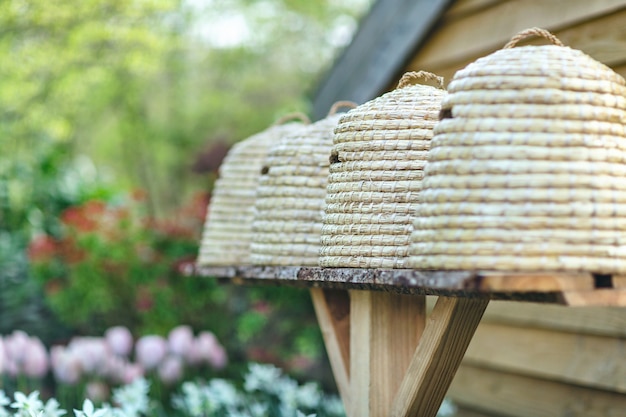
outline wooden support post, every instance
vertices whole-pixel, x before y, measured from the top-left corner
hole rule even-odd
[[[394,398],[420,339],[425,324],[425,296],[414,296],[383,292],[351,290],[350,295],[351,304],[350,355],[350,372],[351,394],[350,417],[387,417]]]
[[[419,345],[415,353],[391,408],[391,417],[435,417],[489,301],[488,299],[457,298],[439,297],[428,321]]]
[[[349,378],[350,362],[350,300],[347,290],[339,290],[315,288],[311,288],[310,292],[318,321],[323,337],[328,357],[339,393],[346,409],[346,414],[350,417],[349,407],[351,403],[350,396],[350,382]]]

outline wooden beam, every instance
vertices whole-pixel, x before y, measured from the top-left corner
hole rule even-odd
[[[392,406],[391,417],[408,417],[412,416],[429,417],[435,417],[437,412],[474,333],[488,304],[488,300],[478,299],[452,298],[440,297],[428,319],[424,333]]]
[[[509,291],[513,292],[536,291],[542,292],[559,291],[589,291],[594,289],[594,280],[592,274],[588,273],[573,273],[569,274],[547,273],[514,273],[486,272],[480,274],[479,289],[487,291]]]
[[[425,296],[409,296],[384,292],[350,291],[351,304],[350,377],[352,390],[351,417],[386,417],[423,331],[425,318]]]
[[[349,372],[350,368],[350,302],[348,292],[344,290],[338,290],[315,288],[311,288],[310,291],[319,325],[321,330],[329,360],[336,384],[348,416],[352,415],[349,409],[351,404]]]
[[[597,306],[617,306],[626,307],[626,290],[622,289],[597,289],[592,291],[579,291],[563,292],[563,297],[566,305],[574,307]]]
[[[501,372],[463,364],[459,369],[448,394],[453,401],[461,406],[478,410],[487,413],[504,414],[508,417],[544,417],[567,416],[594,417],[623,416],[626,409],[626,395],[572,385],[510,373]]]
[[[531,303],[515,303],[500,301],[492,301],[486,311],[482,322],[497,323],[508,325],[534,327],[551,330],[622,338],[626,339],[626,315],[623,308],[615,307],[597,307],[571,308],[566,306]]]
[[[626,363],[624,363],[624,340],[617,337],[606,337],[527,327],[521,327],[504,324],[488,323],[483,320],[476,331],[463,360],[464,364],[525,375],[529,376],[626,394]]]
[[[470,15],[466,18],[452,21],[446,24],[445,17],[440,23],[439,28],[428,40],[408,67],[437,72],[438,68],[444,68],[464,60],[471,59],[501,48],[513,35],[526,28],[536,26],[555,31],[575,25],[582,21],[588,21],[596,17],[607,15],[626,7],[626,0],[598,0],[591,2],[587,0],[564,0],[547,2],[543,0],[518,0],[498,3],[480,13]]]

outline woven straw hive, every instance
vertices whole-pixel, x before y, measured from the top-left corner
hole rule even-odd
[[[480,59],[456,73],[448,88],[449,94],[442,105],[442,119],[435,131],[423,186],[423,202],[416,218],[411,247],[411,266],[416,268],[584,271],[610,273],[626,271],[626,180],[626,91],[624,79],[607,67],[579,51],[565,47],[550,33],[534,27],[519,34],[501,50]],[[518,41],[532,35],[544,36],[552,45],[515,47]]]
[[[320,267],[403,268],[407,260],[413,213],[418,202],[426,159],[434,126],[438,120],[441,101],[445,94],[442,78],[429,73],[406,73],[396,89],[362,105],[344,115],[336,127],[328,182],[320,258]],[[410,83],[419,78],[438,81],[440,88]]]
[[[280,124],[296,117],[302,118],[300,114],[287,116],[266,130],[234,145],[228,153],[220,167],[219,178],[216,182],[208,210],[197,262],[199,266],[225,266],[250,264],[249,254],[252,237],[252,226],[257,189],[261,170],[270,147],[277,142],[285,135],[303,128],[303,123],[294,123]]]
[[[251,250],[251,260],[253,264],[283,266],[317,266],[318,262],[322,219],[328,174],[329,158],[332,146],[333,130],[341,115],[335,114],[340,105],[354,107],[353,103],[339,102],[333,106],[328,117],[283,137],[281,141],[270,149],[260,180],[255,209]]]

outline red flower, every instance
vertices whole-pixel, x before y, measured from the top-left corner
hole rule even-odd
[[[57,252],[57,242],[51,236],[44,234],[35,237],[30,243],[28,249],[28,256],[31,261],[47,261],[51,259]]]

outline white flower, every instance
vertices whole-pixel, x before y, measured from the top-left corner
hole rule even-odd
[[[94,405],[89,399],[85,399],[83,404],[82,411],[74,409],[75,417],[102,417],[106,415],[108,411],[104,409],[95,409]]]
[[[8,398],[3,390],[0,390],[0,406],[3,407],[10,404],[10,401],[9,396]]]
[[[298,410],[296,412],[296,417],[316,417],[316,414],[305,415],[305,414]]]
[[[46,402],[43,412],[43,416],[46,417],[57,417],[67,414],[66,410],[60,409],[59,407],[59,403],[56,399],[52,398]]]
[[[143,378],[138,378],[130,384],[113,391],[113,400],[120,405],[122,411],[129,416],[135,416],[141,413],[147,413],[149,406],[149,401],[148,397],[149,387],[149,383]]]
[[[272,389],[281,378],[282,374],[281,370],[273,365],[265,365],[253,363],[249,365],[249,371],[245,378],[244,386],[245,390],[250,392],[257,390],[269,392],[275,392]]]
[[[208,399],[212,402],[227,407],[236,407],[240,402],[236,388],[228,381],[221,379],[213,379],[208,386],[206,392]]]
[[[319,389],[316,383],[309,382],[303,385],[298,388],[296,392],[296,399],[298,406],[305,408],[310,409],[317,407],[321,400],[321,394]]]
[[[43,402],[39,398],[39,391],[34,391],[27,396],[19,391],[14,394],[15,403],[14,401],[10,406],[18,410],[27,412],[32,411],[41,411],[44,407]]]

